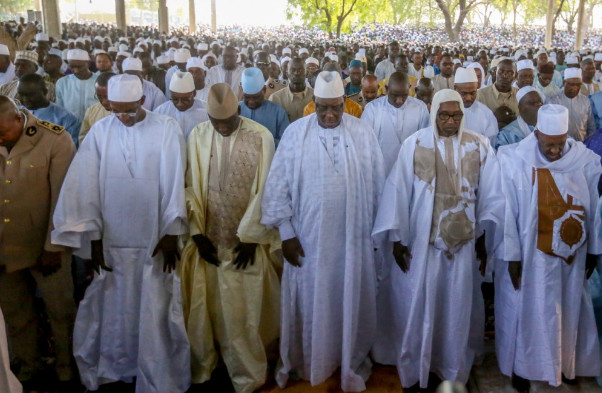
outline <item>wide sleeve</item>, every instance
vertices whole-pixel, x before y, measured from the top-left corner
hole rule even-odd
[[[160,191],[160,238],[166,235],[181,235],[187,232],[187,222],[185,198],[185,189],[184,174],[186,159],[186,151],[185,144],[182,132],[179,126],[175,120],[168,118],[165,125],[166,130],[163,142],[160,166],[160,177],[159,181]]]
[[[518,261],[522,260],[521,251],[522,248],[518,229],[519,207],[518,187],[515,183],[514,177],[517,171],[513,168],[512,161],[519,158],[513,157],[509,148],[503,148],[498,151],[500,166],[505,170],[501,173],[502,187],[503,195],[505,199],[504,212],[504,230],[502,255],[499,257],[505,261]]]
[[[280,228],[281,237],[284,241],[296,236],[291,221],[293,214],[293,208],[292,193],[294,178],[294,164],[296,152],[300,147],[298,144],[299,137],[298,133],[303,132],[296,125],[306,123],[298,121],[287,128],[282,138],[278,149],[275,154],[271,164],[264,191],[262,202],[262,216],[261,223],[269,228]]]
[[[207,131],[206,127],[210,127],[210,123],[201,123],[191,131],[188,138],[187,153],[187,166],[185,180],[186,187],[185,191],[186,207],[188,216],[190,237],[201,234],[206,234],[206,216],[208,175],[212,137],[212,133]]]
[[[274,139],[275,144],[277,147],[284,132],[290,123],[288,116],[286,112],[282,107],[278,107],[277,114],[277,120],[276,135]]]
[[[51,234],[51,240],[52,244],[67,246],[76,249],[75,254],[83,258],[90,258],[90,241],[101,239],[103,228],[100,177],[100,147],[91,133],[83,142],[75,156],[64,179],[53,216],[54,229]],[[98,124],[92,127],[92,131],[97,127],[103,127]]]
[[[411,235],[409,226],[410,220],[410,213],[413,190],[414,176],[414,147],[416,144],[415,138],[408,138],[402,145],[397,160],[387,178],[384,184],[376,219],[372,233],[373,238],[378,245],[388,241],[395,242],[400,241],[403,245],[408,246],[411,241]]]
[[[591,153],[592,159],[591,164],[587,165],[584,171],[589,189],[590,200],[589,213],[586,218],[587,231],[589,235],[587,239],[587,253],[590,254],[598,255],[602,254],[602,240],[600,235],[602,234],[602,220],[600,216],[600,208],[598,190],[598,182],[602,173],[602,167],[597,155]]]
[[[75,146],[68,134],[64,133],[57,138],[53,144],[50,158],[49,169],[50,197],[50,213],[46,240],[44,248],[47,251],[59,251],[63,248],[52,244],[51,239],[51,234],[54,228],[53,221],[53,216],[59,197],[62,185],[70,165],[76,152]]]

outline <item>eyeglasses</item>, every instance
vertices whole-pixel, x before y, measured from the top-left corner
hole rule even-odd
[[[113,112],[114,115],[119,118],[120,117],[125,117],[134,118],[137,116],[137,112],[125,112],[123,113]]]
[[[259,66],[268,66],[272,63],[268,62],[256,62],[256,65]]]
[[[182,97],[178,98],[174,97],[171,97],[171,101],[175,104],[180,103],[187,104],[191,102],[194,98],[194,96],[190,96],[192,97]]]
[[[463,117],[464,116],[463,113],[459,113],[451,114],[443,112],[444,113],[439,113],[438,116],[439,120],[444,121],[448,121],[451,117],[453,120],[454,121],[460,121]]]

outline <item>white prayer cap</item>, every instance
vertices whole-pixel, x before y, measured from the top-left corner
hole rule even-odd
[[[541,48],[537,51],[536,56],[536,57],[542,54],[546,54],[547,56],[547,52],[545,48]],[[553,52],[549,54],[551,57],[553,53],[555,56],[555,52]]]
[[[127,71],[142,71],[142,63],[140,59],[132,57],[124,59],[124,60],[122,64],[122,68],[124,72]]]
[[[366,48],[359,48],[358,53],[361,55],[365,55],[366,52]]]
[[[180,49],[176,49],[175,53],[174,54],[174,59],[176,63],[186,63],[187,61],[191,56],[190,52],[188,49],[182,48]]]
[[[158,45],[161,46],[162,44],[163,43],[159,40],[153,40],[152,44],[154,45]]]
[[[206,68],[203,63],[203,62],[200,58],[196,57],[192,57],[188,59],[186,63],[186,70],[188,70],[191,68],[199,68],[204,69]]]
[[[0,44],[0,55],[9,56],[10,56],[10,52],[8,46],[4,45],[5,44]]]
[[[307,48],[301,48],[298,53],[300,54],[298,55],[305,54],[309,54],[309,52]]]
[[[476,73],[473,68],[465,68],[461,67],[456,70],[454,81],[455,84],[470,83],[478,83],[478,79]]]
[[[129,50],[129,46],[125,44],[120,44],[118,47],[119,51],[125,52]]]
[[[199,43],[197,46],[197,50],[204,51],[208,50],[209,48],[207,43]]]
[[[542,104],[545,100],[545,98],[543,94],[537,89],[532,86],[524,86],[517,91],[516,96],[517,101],[520,105],[520,101],[529,93],[533,92],[537,92],[541,98],[542,100]]]
[[[93,40],[94,42],[98,41],[99,42],[103,42],[103,38],[99,36],[95,36]]]
[[[169,62],[169,57],[167,56],[161,55],[156,58],[157,64],[168,64]]]
[[[171,79],[169,87],[169,91],[176,93],[189,93],[195,90],[194,80],[191,73],[187,72],[176,71]]]
[[[566,68],[564,72],[564,80],[573,79],[582,79],[582,70],[579,68]]]
[[[118,51],[119,50],[115,47],[112,46],[108,48],[108,52],[111,53],[117,53]]]
[[[50,55],[59,56],[57,57],[62,58],[62,51],[52,48],[54,49],[50,49],[48,53],[49,57]],[[2,54],[1,52],[0,54]]]
[[[561,105],[553,104],[548,104],[541,106],[538,112],[536,129],[545,135],[554,136],[563,135],[567,133],[568,129],[569,113],[567,108]]]
[[[525,69],[529,69],[534,70],[533,60],[525,59],[525,60],[521,60],[517,62],[517,72],[518,72]]]
[[[270,58],[271,62],[274,62],[279,64],[277,57],[273,54],[270,54]]]
[[[101,49],[97,49],[93,50],[93,55],[95,56],[99,54],[106,54],[107,52]]]
[[[85,51],[80,49],[71,49],[73,50],[69,50],[67,58],[68,61],[86,61],[86,62],[90,61],[90,57],[88,53],[88,52]]]
[[[423,77],[428,78],[434,78],[435,74],[434,68],[431,66],[429,65],[424,67],[423,76]]]
[[[283,55],[288,54],[288,55],[292,54],[292,52],[291,48],[287,47],[285,47],[284,49],[283,47],[282,53]]]
[[[81,37],[80,37],[76,39],[75,38],[75,43],[80,43],[85,44],[85,40]]]
[[[314,64],[318,66],[319,66],[319,60],[313,57],[309,57],[305,60],[305,64]]]
[[[453,59],[453,64],[462,64],[461,60],[456,58]]]
[[[243,93],[251,95],[258,94],[262,90],[265,85],[265,81],[262,73],[260,69],[253,67],[247,68],[243,71],[241,81]]]
[[[526,53],[521,49],[520,49],[515,52],[514,59],[518,61],[522,56],[526,56]]]
[[[557,62],[556,57],[550,57],[548,58],[549,62],[550,62],[555,65],[557,64]]]
[[[588,56],[584,56],[582,60],[583,61],[587,59],[589,59],[594,60],[594,56],[592,55],[586,55]]]
[[[566,58],[566,63],[569,65],[577,65],[579,62],[578,58],[575,56],[570,56]]]
[[[494,49],[492,49],[488,52],[492,55],[494,55],[498,52]]]
[[[35,40],[38,41],[49,41],[49,37],[48,34],[42,33],[38,33],[37,35],[36,33]]]
[[[110,78],[108,84],[108,100],[115,102],[136,102],[140,100],[143,95],[142,82],[138,76],[127,74],[121,74]]]
[[[119,51],[116,56],[116,57],[120,57],[122,56],[128,58],[132,56],[129,52],[121,51]]]
[[[145,52],[144,49],[140,48],[141,47],[136,47],[133,52],[135,53],[133,54],[137,53],[141,53]]]
[[[552,52],[548,55],[550,56],[548,57],[555,58],[557,57],[557,53],[556,52]],[[545,52],[546,51],[542,52],[545,53]]]
[[[583,55],[587,54],[587,50],[583,49],[581,49],[580,51],[579,49],[579,54],[582,55]]]
[[[469,61],[465,61],[462,63],[462,67],[467,68],[470,63]]]
[[[121,38],[120,36],[118,41],[120,42],[123,41],[127,42],[128,40],[127,38],[122,36]]]
[[[186,43],[185,43],[180,46],[183,48],[190,49],[190,45]]]
[[[333,54],[332,54],[328,56],[329,58],[332,62],[338,62],[339,60],[338,56]]]
[[[314,94],[315,97],[328,99],[331,98],[338,98],[344,96],[344,88],[343,83],[341,77],[339,73],[335,71],[323,71],[319,73],[315,83]]]
[[[281,57],[280,64],[283,65],[284,65],[284,63],[288,62],[292,59],[290,57],[286,56],[282,58]]]
[[[602,53],[596,53],[594,57],[594,61],[598,62],[602,62]]]

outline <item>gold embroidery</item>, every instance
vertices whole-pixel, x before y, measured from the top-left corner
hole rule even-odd
[[[262,144],[262,139],[258,133],[241,128],[233,145],[224,186],[221,190],[214,180],[219,178],[215,141],[213,142],[209,172],[209,185],[207,215],[207,235],[214,244],[227,248],[233,248],[238,244],[237,229],[245,213],[249,202],[251,191],[259,163]]]

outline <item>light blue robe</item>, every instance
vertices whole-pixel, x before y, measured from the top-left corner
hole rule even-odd
[[[78,146],[78,137],[81,126],[81,121],[70,112],[67,110],[54,103],[50,102],[48,107],[30,110],[31,113],[40,120],[44,120],[64,127],[70,134],[76,146]]]
[[[99,75],[93,74],[88,80],[80,80],[74,75],[69,75],[59,79],[56,83],[56,103],[76,116],[81,123],[88,108],[97,102],[95,87],[95,81]]]
[[[602,128],[602,90],[601,92],[595,93],[589,96],[590,101],[596,130]]]
[[[252,110],[241,100],[239,104],[241,111],[240,115],[255,121],[259,123],[268,129],[272,133],[276,147],[277,147],[283,133],[290,123],[286,111],[279,105],[267,100],[266,99],[259,108]]]
[[[496,152],[500,146],[512,144],[517,143],[524,139],[527,135],[519,125],[519,121],[518,119],[510,123],[499,132],[496,137],[494,145]]]

